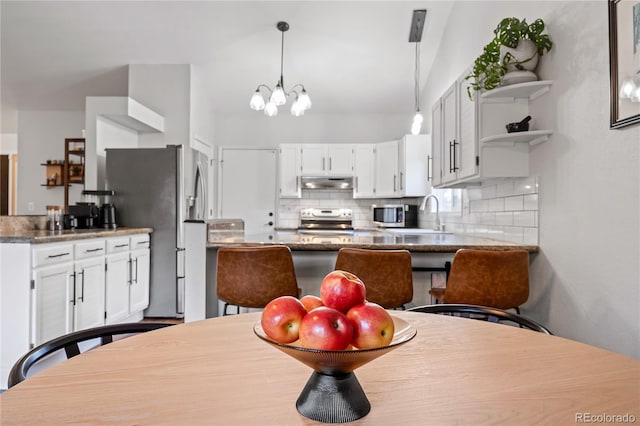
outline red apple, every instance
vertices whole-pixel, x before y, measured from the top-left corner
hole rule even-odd
[[[335,270],[325,276],[321,284],[320,293],[320,297],[324,305],[335,309],[345,314],[351,307],[364,302],[366,293],[366,289],[364,283],[355,275],[349,272],[339,270]]]
[[[350,345],[353,335],[352,325],[344,314],[332,308],[323,306],[314,309],[303,318],[300,327],[299,337],[301,346],[306,348],[324,350],[345,350]]]
[[[297,298],[290,296],[281,296],[270,301],[265,307],[262,313],[261,322],[262,327],[266,335],[270,338],[280,343],[291,343],[298,339],[300,325],[307,312],[303,304]]]
[[[354,333],[352,344],[359,349],[366,349],[390,345],[394,334],[394,325],[393,320],[389,313],[379,305],[371,302],[366,302],[351,308],[346,315],[353,327]]]
[[[321,300],[318,296],[312,295],[304,295],[300,300],[308,312],[309,312],[313,309],[319,307],[324,306]]]

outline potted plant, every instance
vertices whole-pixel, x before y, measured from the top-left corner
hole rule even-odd
[[[494,30],[494,37],[484,48],[482,54],[475,59],[473,69],[466,79],[473,79],[468,90],[468,96],[472,98],[471,90],[491,90],[502,84],[507,74],[511,72],[520,72],[520,78],[531,80],[538,79],[532,71],[537,65],[538,57],[549,51],[552,47],[552,42],[547,34],[542,34],[545,25],[542,19],[537,19],[529,25],[525,20],[512,17],[502,19]]]

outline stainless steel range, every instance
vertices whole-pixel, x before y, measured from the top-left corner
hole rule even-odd
[[[353,232],[352,210],[347,208],[306,208],[300,210],[299,214],[300,220],[298,231],[304,233],[337,233],[348,234]]]

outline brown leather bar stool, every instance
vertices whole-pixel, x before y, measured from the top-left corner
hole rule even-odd
[[[503,309],[515,309],[519,314],[519,306],[526,302],[529,296],[529,253],[524,250],[495,251],[487,250],[459,249],[454,256],[449,276],[445,288],[433,288],[428,292],[440,302],[450,304],[465,304],[485,306]]]
[[[413,299],[413,282],[411,256],[408,250],[375,250],[348,248],[341,248],[338,253],[335,269],[353,273],[363,281],[366,287],[366,300],[376,303],[387,309],[402,308]]]
[[[292,258],[290,250],[287,246],[277,245],[269,246],[245,247],[223,247],[218,249],[217,256],[216,285],[217,284],[217,297],[225,303],[223,315],[227,314],[227,305],[237,305],[239,314],[240,307],[255,308],[263,308],[272,300],[277,297],[286,295],[298,297],[300,291],[298,287]]]

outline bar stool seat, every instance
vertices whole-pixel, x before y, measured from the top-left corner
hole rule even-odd
[[[353,273],[363,281],[366,287],[366,300],[376,303],[387,309],[404,308],[404,305],[412,301],[413,297],[413,281],[411,255],[408,250],[377,250],[346,248],[341,248],[338,253],[335,269]]]
[[[255,308],[263,308],[274,298],[285,295],[299,297],[300,293],[297,283],[291,252],[287,246],[279,245],[270,245],[268,246],[246,247],[223,247],[218,249],[216,274],[217,298],[225,302],[223,315],[227,314],[228,305],[236,305],[240,313],[240,307]]]
[[[519,312],[519,306],[526,302],[529,296],[529,253],[524,250],[513,250],[501,251],[466,249],[460,249],[455,254],[445,288],[433,288],[428,292],[439,302],[449,304],[464,304],[485,306],[503,309],[514,309]]]

